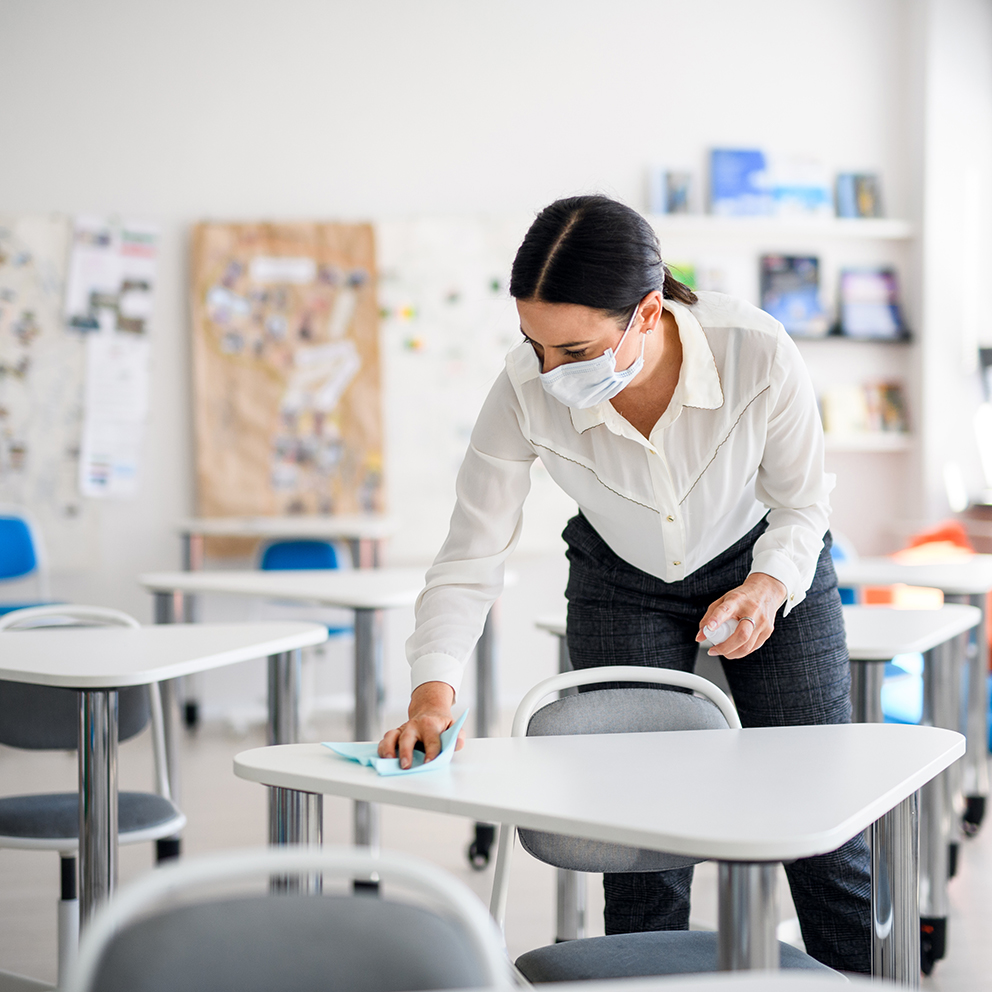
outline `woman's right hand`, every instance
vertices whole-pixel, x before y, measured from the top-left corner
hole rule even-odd
[[[441,750],[440,734],[453,724],[451,709],[455,696],[454,689],[445,682],[427,682],[419,686],[413,691],[408,711],[408,720],[402,725],[385,733],[378,747],[378,755],[385,758],[398,757],[401,768],[411,768],[414,746],[418,741],[423,743],[426,763],[437,757]],[[464,731],[460,731],[455,750],[461,749],[464,744]]]

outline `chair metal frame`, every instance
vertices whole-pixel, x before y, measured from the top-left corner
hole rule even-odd
[[[135,618],[120,610],[88,605],[61,604],[25,608],[0,616],[0,638],[4,632],[73,625],[112,626],[135,628],[142,626]],[[149,700],[156,794],[172,802],[166,743],[165,715],[159,683],[147,685]],[[58,972],[60,985],[74,957],[79,937],[78,898],[60,898],[58,905]],[[71,860],[73,872],[79,844],[78,838],[37,838],[0,835],[0,848],[57,851],[63,862],[63,876],[66,871],[65,862]],[[177,835],[186,825],[186,816],[180,812],[177,816],[157,826],[121,832],[118,839],[121,844],[134,844],[155,841]]]
[[[142,916],[157,905],[201,887],[215,887],[221,883],[240,881],[255,875],[283,876],[317,874],[342,879],[377,876],[381,881],[398,883],[427,897],[460,924],[488,973],[488,988],[505,991],[513,987],[511,967],[499,935],[483,904],[467,887],[435,865],[414,856],[388,852],[373,854],[355,848],[286,846],[226,852],[190,859],[163,867],[122,888],[92,919],[83,937],[77,959],[62,992],[90,992],[102,957],[116,933],[130,922]],[[353,898],[371,898],[363,894]]]
[[[515,710],[510,736],[525,737],[530,720],[546,697],[560,691],[586,685],[608,682],[638,682],[691,690],[695,694],[706,698],[718,708],[731,729],[741,729],[741,723],[733,702],[718,686],[700,676],[674,670],[636,666],[604,666],[560,673],[540,682],[527,692]],[[516,832],[514,824],[501,824],[500,829],[490,908],[491,915],[500,929],[504,930],[505,914],[509,883],[509,868]]]

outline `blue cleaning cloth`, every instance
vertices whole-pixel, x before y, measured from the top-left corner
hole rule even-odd
[[[345,742],[341,743],[323,742],[323,745],[342,757],[373,768],[380,776],[406,775],[438,769],[449,764],[454,753],[458,734],[466,719],[469,710],[465,710],[448,729],[441,734],[442,749],[438,756],[428,763],[424,764],[424,752],[414,750],[411,768],[404,769],[400,767],[398,758],[380,758],[377,753],[378,744],[366,742]]]

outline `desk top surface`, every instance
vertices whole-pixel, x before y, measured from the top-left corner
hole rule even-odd
[[[444,812],[486,822],[500,822],[704,858],[751,861],[793,859],[834,850],[923,785],[965,752],[964,738],[955,732],[929,727],[873,724],[547,737],[470,739],[446,769],[408,776],[379,777],[374,770],[340,758],[317,743],[252,749],[236,756],[234,765],[237,776],[267,785]]]
[[[372,569],[292,570],[229,570],[149,573],[139,576],[139,584],[152,592],[218,593],[283,598],[358,609],[382,609],[412,605],[424,586],[424,568],[380,568]]]
[[[95,689],[147,684],[321,643],[328,638],[326,626],[316,623],[279,621],[218,624],[177,624],[124,628],[97,627],[49,628],[0,632],[0,679],[12,681],[80,689]]]
[[[313,516],[265,516],[198,518],[185,518],[178,525],[179,533],[212,536],[259,538],[302,538],[382,539],[393,535],[398,528],[396,518],[375,514],[357,514],[353,515]]]
[[[977,625],[982,617],[978,608],[961,604],[947,604],[936,610],[900,610],[882,606],[843,606],[848,651],[852,659],[864,661],[887,661],[896,655],[927,651]],[[550,615],[538,619],[535,626],[558,636],[565,635],[565,615]]]
[[[976,554],[966,558],[951,562],[910,564],[899,562],[887,557],[870,557],[834,562],[839,585],[888,585],[897,583],[937,588],[950,595],[974,595],[992,591],[992,555]]]

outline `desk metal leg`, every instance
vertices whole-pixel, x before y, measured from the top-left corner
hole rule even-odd
[[[160,689],[163,712],[163,722],[166,764],[168,771],[170,794],[173,802],[180,804],[180,765],[178,751],[177,718],[179,678],[160,683]],[[184,606],[181,594],[157,591],[154,595],[154,623],[159,624],[171,624]],[[156,860],[159,862],[180,856],[181,838],[177,837],[163,838],[156,842]]]
[[[354,736],[357,741],[377,740],[380,736],[381,726],[380,706],[382,677],[382,611],[369,609],[355,609],[355,718]],[[367,846],[376,852],[379,842],[379,827],[378,806],[357,800],[354,804],[354,843],[358,846]]]
[[[949,850],[951,814],[948,799],[948,777],[945,771],[926,784],[921,791],[920,830],[920,879],[919,890],[921,929],[921,967],[925,975],[929,974],[935,962],[945,955],[948,908]],[[923,725],[954,729],[957,715],[955,696],[950,677],[949,653],[952,649],[951,644],[942,644],[925,653]]]
[[[183,717],[185,725],[191,729],[197,727],[200,719],[197,687],[201,681],[200,676],[187,676],[182,680],[183,692]],[[182,533],[182,549],[183,571],[198,571],[203,569],[204,549],[204,535],[188,533]],[[183,623],[196,623],[197,607],[196,595],[176,593],[175,615],[182,618]]]
[[[780,951],[776,935],[778,918],[777,909],[777,863],[719,862],[718,870],[718,971],[750,970],[777,970],[780,966]]]
[[[564,869],[557,869],[557,891],[556,942],[585,938],[586,934],[587,896],[587,878],[585,874]],[[558,636],[558,673],[572,671],[566,636]],[[573,689],[564,691],[562,695],[577,691]]]
[[[269,745],[298,743],[299,726],[299,696],[300,688],[301,650],[295,650],[273,655],[268,657],[268,741]]]
[[[884,723],[881,702],[881,691],[884,675],[884,662],[863,660],[850,658],[851,678],[852,721],[856,723]]]
[[[872,976],[877,979],[884,979],[917,989],[920,983],[921,941],[919,918],[919,793],[914,793],[874,823],[870,831],[872,866]]]
[[[491,608],[476,646],[476,704],[475,713],[476,737],[490,737],[497,721],[496,702],[497,698],[496,673],[497,638],[500,604],[498,599]],[[468,849],[468,859],[471,866],[481,872],[489,863],[492,847],[496,836],[495,824],[476,822],[474,829],[474,837]]]
[[[990,788],[988,765],[988,744],[989,738],[988,715],[988,696],[989,652],[987,606],[987,594],[966,596],[945,596],[946,601],[966,602],[982,611],[979,625],[971,631],[967,675],[967,705],[965,726],[968,748],[962,763],[963,790],[966,804],[963,822],[965,832],[970,835],[976,834],[983,819]]]
[[[84,927],[99,906],[109,898],[116,887],[118,868],[118,691],[112,690],[80,691],[78,766],[79,770],[79,833],[80,925]]]
[[[269,787],[269,844],[274,845],[295,844],[309,846],[322,846],[322,839],[323,795],[275,787]],[[276,892],[319,893],[322,888],[322,876],[318,873],[298,876],[273,876],[270,882],[270,890]]]

